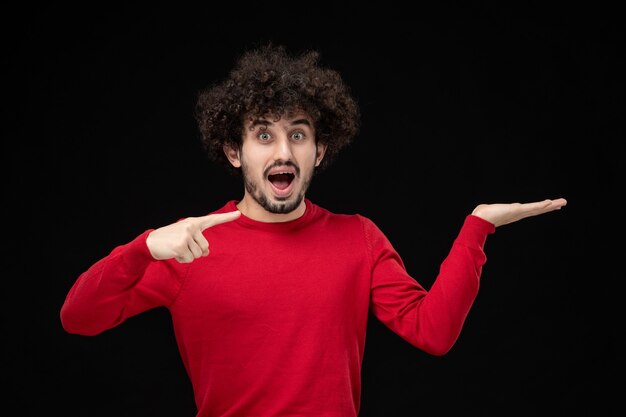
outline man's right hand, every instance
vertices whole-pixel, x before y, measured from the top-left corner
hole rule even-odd
[[[242,213],[236,210],[231,212],[212,214],[200,217],[190,217],[169,225],[154,230],[148,235],[146,243],[153,258],[158,260],[175,259],[181,263],[188,263],[202,256],[207,256],[209,253],[209,243],[202,233],[207,228],[223,223],[232,221],[238,218]]]

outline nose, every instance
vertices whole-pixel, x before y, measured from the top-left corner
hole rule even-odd
[[[292,161],[292,152],[291,143],[286,135],[281,135],[275,142],[274,156],[274,160],[279,161],[277,160],[284,161]]]

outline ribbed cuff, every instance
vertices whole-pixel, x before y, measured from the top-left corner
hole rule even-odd
[[[154,259],[149,250],[146,243],[147,237],[154,229],[148,229],[126,245],[124,250],[121,255],[125,268],[131,271],[142,273]]]
[[[456,242],[469,248],[473,248],[483,250],[487,235],[495,233],[495,225],[475,215],[469,214],[466,217],[462,227],[455,241]]]

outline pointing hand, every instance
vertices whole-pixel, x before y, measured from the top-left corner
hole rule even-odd
[[[162,260],[174,258],[181,263],[188,263],[202,256],[207,256],[209,253],[209,243],[202,233],[206,229],[222,223],[233,221],[242,214],[238,211],[222,213],[212,214],[199,217],[190,217],[169,225],[153,230],[147,237],[146,243],[153,258],[158,260]]]

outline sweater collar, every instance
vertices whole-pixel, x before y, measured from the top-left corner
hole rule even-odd
[[[317,206],[305,197],[304,201],[306,206],[304,214],[298,218],[290,221],[282,222],[263,222],[251,219],[242,213],[240,217],[234,221],[236,223],[244,227],[261,230],[272,231],[284,231],[298,229],[303,227],[309,223],[317,210]],[[237,210],[238,200],[229,200],[226,204],[219,212],[225,212]]]

